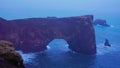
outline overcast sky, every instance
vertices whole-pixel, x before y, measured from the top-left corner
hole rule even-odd
[[[9,19],[23,18],[32,17],[40,17],[55,16],[60,17],[73,16],[77,16],[82,15],[91,14],[95,15],[99,17],[110,15],[113,16],[111,15],[115,16],[119,15],[120,17],[120,0],[0,0],[0,17],[6,18]]]

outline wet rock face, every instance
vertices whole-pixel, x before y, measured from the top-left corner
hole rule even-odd
[[[0,40],[0,68],[24,68],[23,61],[23,60],[19,53],[17,53],[13,47],[13,44],[7,41]]]
[[[95,35],[93,25],[93,16],[91,15],[88,15],[84,16],[72,17],[58,18],[54,17],[42,18],[30,18],[26,19],[12,20],[2,22],[2,27],[0,27],[0,39],[8,40],[14,43],[16,49],[20,49],[24,51],[25,52],[30,52],[41,51],[45,50],[49,42],[56,38],[60,38],[64,39],[68,42],[69,46],[70,49],[79,53],[88,54],[95,54],[96,52]]]

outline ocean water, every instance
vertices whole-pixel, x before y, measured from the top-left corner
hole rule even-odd
[[[23,51],[19,51],[22,56],[24,60],[25,67],[28,68],[120,68],[120,43],[119,38],[120,40],[120,24],[118,25],[119,22],[115,22],[117,23],[110,23],[111,25],[111,27],[95,26],[94,25],[96,36],[97,52],[97,54],[95,55],[90,56],[86,55],[82,55],[74,52],[70,50],[69,50],[67,46],[70,45],[63,39],[55,39],[49,43],[48,48],[48,50],[41,52],[33,53],[29,53],[25,54],[21,52]],[[103,45],[105,40],[106,37],[109,41],[111,45],[111,47],[107,47]]]

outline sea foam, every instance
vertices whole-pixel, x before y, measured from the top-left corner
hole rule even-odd
[[[113,44],[111,44],[111,47],[107,46],[104,46],[104,44],[100,44],[98,45],[97,46],[97,55],[103,55],[108,53],[111,54],[117,51],[119,51],[120,51],[120,50],[119,50],[120,46],[117,46]]]
[[[31,63],[32,63],[35,58],[36,58],[37,54],[38,53],[23,53],[22,51],[18,51],[17,50],[18,54],[19,52],[22,57],[24,61],[24,64]]]

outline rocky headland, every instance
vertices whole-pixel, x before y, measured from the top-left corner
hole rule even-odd
[[[19,53],[17,53],[13,46],[14,45],[10,42],[2,40],[0,40],[0,68],[24,68],[23,60]]]

